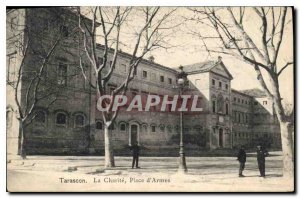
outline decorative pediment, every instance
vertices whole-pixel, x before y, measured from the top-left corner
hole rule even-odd
[[[224,62],[221,62],[217,64],[210,70],[213,72],[229,79],[233,79],[233,77],[232,76],[223,63]]]

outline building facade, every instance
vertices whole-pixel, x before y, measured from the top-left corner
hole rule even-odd
[[[32,72],[36,71],[40,62],[36,57],[36,51],[43,51],[44,46],[50,46],[57,32],[65,37],[52,55],[42,76],[42,86],[44,92],[55,91],[57,99],[49,106],[50,97],[44,102],[39,103],[35,109],[35,118],[26,127],[28,154],[87,154],[103,153],[104,143],[104,125],[101,112],[96,109],[97,99],[96,91],[87,83],[79,67],[80,41],[78,45],[79,34],[75,31],[77,26],[77,15],[63,8],[40,8],[38,9],[15,9],[7,11],[7,81],[7,134],[8,152],[16,153],[19,137],[19,128],[17,107],[14,99],[16,91],[13,87],[20,64],[24,58],[24,73],[18,93],[23,105],[25,105],[25,97]],[[184,139],[186,147],[191,150],[230,149],[241,145],[252,147],[259,143],[268,141],[268,147],[280,147],[280,141],[279,128],[273,106],[272,101],[265,96],[253,93],[231,89],[231,82],[233,78],[220,57],[216,60],[184,66],[183,69],[188,75],[189,84],[185,89],[183,94],[197,95],[202,112],[184,113]],[[166,111],[159,111],[160,106],[147,112],[134,111],[130,112],[121,110],[116,120],[111,127],[113,141],[116,152],[122,154],[131,143],[136,142],[162,155],[168,155],[169,151],[176,150],[179,145],[180,118],[178,112]],[[127,95],[131,99],[137,94],[144,98],[150,95],[167,96],[171,98],[179,93],[176,84],[178,70],[158,64],[152,59],[143,59],[138,67],[134,80],[130,83]],[[116,67],[107,89],[112,90],[122,83],[128,70],[128,62],[132,56],[120,51]],[[27,37],[33,40],[29,54],[25,57],[14,40],[25,41]],[[85,70],[85,75],[91,83],[95,80],[92,70]],[[99,55],[103,51],[103,47],[98,43],[97,48]],[[87,59],[83,59],[84,64],[89,64]],[[110,60],[114,53],[111,49]],[[20,27],[27,27],[31,32],[26,29]]]

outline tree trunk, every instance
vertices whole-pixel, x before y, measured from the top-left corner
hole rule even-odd
[[[103,166],[108,167],[115,167],[114,157],[113,148],[111,137],[111,134],[107,126],[105,124],[104,134],[105,150],[105,165]]]
[[[26,136],[25,136],[23,124],[25,124],[21,121],[19,121],[20,126],[19,127],[20,141],[19,146],[20,144],[19,150],[20,148],[20,155],[22,159],[26,159]]]
[[[293,178],[294,174],[294,158],[293,145],[293,141],[292,132],[290,128],[290,122],[288,122],[280,121],[281,139],[282,144],[283,160],[283,176]]]

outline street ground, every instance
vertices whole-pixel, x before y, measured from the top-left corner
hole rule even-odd
[[[238,174],[239,164],[235,157],[187,157],[186,160],[188,169],[188,173],[184,175],[177,172],[178,162],[178,158],[174,157],[140,157],[139,163],[140,169],[131,169],[131,157],[115,157],[116,168],[104,169],[103,165],[104,161],[104,157],[92,156],[30,156],[25,160],[17,159],[10,161],[7,165],[7,188],[9,192],[18,191],[95,191],[107,192],[118,191],[126,192],[139,191],[173,191],[221,192],[228,191],[233,192],[240,191],[244,192],[255,191],[277,192],[281,191],[285,192],[294,190],[293,181],[282,178],[282,157],[280,152],[270,152],[270,156],[266,160],[266,178],[259,177],[259,172],[257,166],[256,155],[253,153],[247,154],[248,156],[244,173],[245,177],[239,179]]]

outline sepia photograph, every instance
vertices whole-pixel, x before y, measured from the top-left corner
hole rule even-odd
[[[6,6],[6,192],[243,192],[295,192],[295,147],[295,71],[294,67],[295,57],[295,9],[291,6],[213,6],[64,6],[46,7]]]

